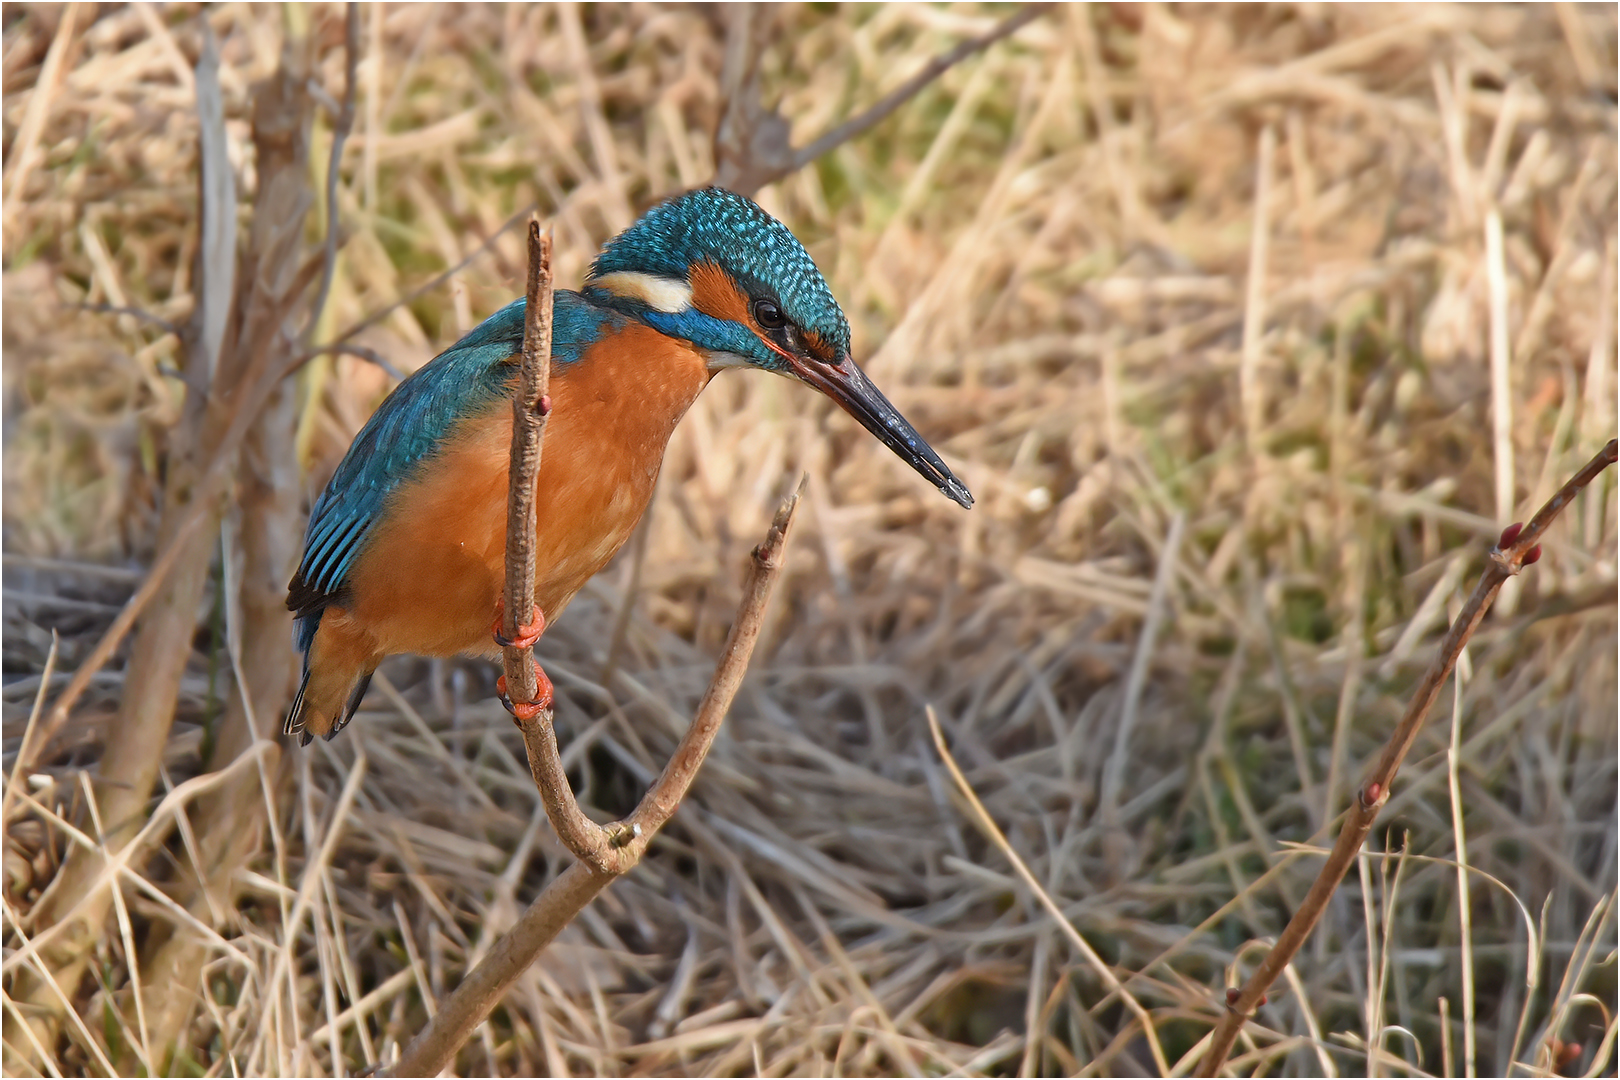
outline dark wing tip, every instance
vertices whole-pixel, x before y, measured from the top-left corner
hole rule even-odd
[[[307,615],[324,605],[324,598],[322,593],[306,579],[301,568],[289,582],[286,606],[288,610],[300,616]]]
[[[286,604],[287,609],[300,619],[315,615],[323,611],[346,592],[346,588],[341,587],[335,591],[330,591],[308,580],[301,567],[289,583]]]

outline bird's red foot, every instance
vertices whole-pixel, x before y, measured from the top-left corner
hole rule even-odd
[[[536,604],[533,609],[531,623],[517,626],[517,637],[508,640],[503,634],[504,608],[504,596],[497,599],[495,616],[492,626],[492,635],[496,643],[503,647],[514,647],[525,648],[533,646],[541,636],[546,626],[546,619]]]
[[[526,722],[532,720],[542,712],[552,709],[554,701],[554,688],[549,678],[536,660],[534,666],[537,687],[535,700],[530,702],[513,702],[508,695],[507,682],[504,675],[499,677],[496,684],[497,693],[502,704],[513,717],[520,722]]]

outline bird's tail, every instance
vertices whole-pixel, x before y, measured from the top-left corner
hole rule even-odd
[[[320,613],[296,620],[295,643],[303,652],[303,670],[299,688],[289,708],[283,727],[284,735],[298,735],[300,744],[306,747],[317,734],[330,740],[351,720],[369,686],[375,668],[352,670],[333,670],[334,664],[311,664],[311,650]]]
[[[302,681],[288,712],[284,726],[284,734],[297,735],[301,746],[307,746],[317,734],[328,740],[332,739],[352,718],[363,698],[374,672],[365,670],[351,683],[346,698],[340,698],[341,707],[331,707],[311,697],[311,676],[306,667]]]

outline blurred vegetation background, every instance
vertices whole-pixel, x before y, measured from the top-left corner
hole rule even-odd
[[[535,966],[459,1057],[465,1074],[1133,1074],[1181,1061],[1314,877],[1325,832],[1383,740],[1502,525],[1525,518],[1615,432],[1616,16],[1612,6],[1061,5],[946,72],[885,121],[757,194],[804,240],[851,318],[857,357],[977,495],[963,514],[808,388],[739,372],[719,376],[678,429],[644,530],[540,643],[580,800],[607,816],[629,810],[696,705],[737,599],[747,553],[801,469],[812,477],[786,572],[748,681],[693,795],[651,853]],[[522,222],[532,206],[556,227],[558,286],[576,287],[597,247],[656,201],[713,177],[729,41],[802,146],[1017,9],[1003,5],[727,7],[368,5],[358,10],[351,125],[328,175],[348,87],[341,6],[8,4],[3,13],[5,1048],[7,1073],[332,1074],[387,1060],[568,855],[547,826],[488,664],[399,659],[384,666],[357,721],[335,742],[282,753],[277,732],[293,672],[283,588],[308,504],[389,386],[523,290]],[[1606,475],[1555,526],[1542,560],[1497,603],[1415,750],[1365,859],[1239,1049],[1239,1072],[1614,1074],[1616,826],[1616,497]],[[967,818],[926,736],[929,703],[990,814],[1146,1011],[1122,1007]],[[184,550],[137,627],[58,718],[51,709],[163,552]],[[326,301],[305,331],[323,270],[329,179],[338,209]],[[236,304],[223,331],[193,317],[211,290]],[[283,383],[250,364],[263,342],[296,372]],[[220,435],[252,388],[253,430]]]

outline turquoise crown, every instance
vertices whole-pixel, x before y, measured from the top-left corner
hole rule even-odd
[[[616,272],[650,273],[685,281],[692,266],[707,262],[721,267],[752,297],[773,297],[787,317],[802,329],[815,332],[841,355],[851,348],[848,322],[812,258],[791,231],[751,200],[722,188],[710,187],[689,192],[653,207],[636,223],[605,246],[591,268],[592,279]]]

